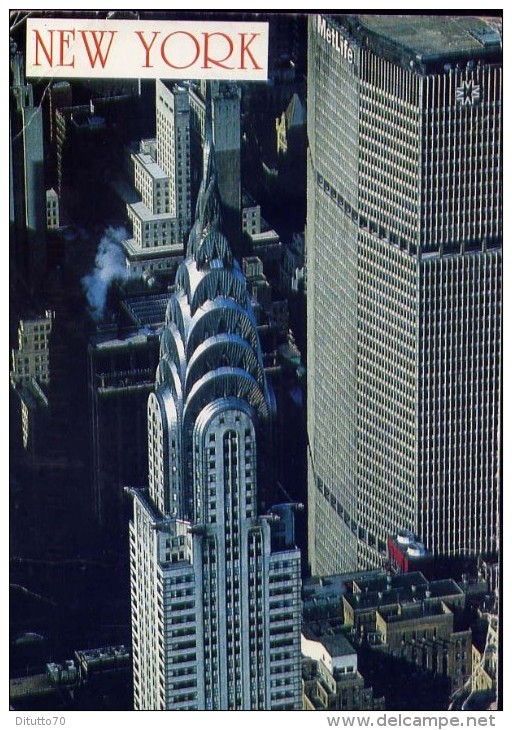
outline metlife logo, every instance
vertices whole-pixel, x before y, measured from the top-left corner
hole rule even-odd
[[[354,60],[354,51],[347,38],[342,35],[339,29],[331,26],[327,19],[320,14],[317,18],[317,31],[321,37],[335,49],[339,52],[342,57],[348,61],[348,63],[353,64]]]

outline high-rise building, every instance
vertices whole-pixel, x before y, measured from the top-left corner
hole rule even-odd
[[[300,623],[301,615],[300,551],[294,546],[290,507],[281,505],[261,516],[259,507],[269,471],[273,396],[265,375],[255,319],[248,298],[244,277],[219,226],[219,207],[212,158],[207,148],[204,180],[199,193],[195,224],[189,237],[187,255],[176,273],[176,290],[169,300],[154,391],[148,398],[148,440],[149,488],[132,490],[135,514],[130,526],[134,697],[135,709],[196,709],[200,710],[301,709]]]
[[[133,237],[124,242],[127,268],[131,274],[141,275],[145,272],[173,273],[183,254],[185,239],[191,224],[190,151],[190,110],[188,89],[178,84],[168,85],[160,80],[156,80],[156,139],[141,141],[139,151],[132,155],[134,186],[142,198],[136,202],[127,202],[127,213],[132,225]]]
[[[11,87],[12,99],[10,113],[10,221],[13,227],[14,258],[18,275],[26,282],[31,293],[40,291],[44,283],[44,274],[46,267],[46,209],[43,136],[43,117],[41,105],[35,104],[32,84],[26,82],[24,71],[24,58],[20,52],[14,52],[11,57],[11,70],[12,74]]]
[[[12,351],[12,363],[11,380],[16,383],[25,382],[35,379],[46,386],[50,381],[50,367],[49,344],[51,331],[55,314],[52,310],[47,310],[44,317],[20,320],[18,328],[18,349]]]
[[[308,315],[309,557],[314,574],[382,564],[388,535],[405,528],[416,534],[433,556],[478,555],[496,551],[500,474],[501,247],[502,243],[501,136],[501,34],[499,20],[473,17],[347,15],[310,17],[309,21],[308,102],[308,206],[307,239]]]
[[[10,374],[11,386],[19,399],[21,416],[21,431],[23,448],[33,456],[44,441],[48,432],[48,420],[49,404],[48,393],[50,381],[50,338],[55,312],[47,309],[44,317],[20,320],[18,327],[18,350],[12,350],[12,369]]]
[[[159,355],[159,335],[147,326],[120,330],[114,327],[112,332],[99,331],[90,340],[88,348],[88,375],[92,469],[92,482],[94,513],[99,525],[108,526],[108,535],[112,542],[118,544],[127,540],[126,529],[127,516],[123,506],[127,501],[123,489],[126,484],[144,484],[147,472],[147,419],[145,415],[145,404],[154,384],[154,374]]]
[[[223,230],[235,251],[239,245],[241,234],[241,93],[237,83],[217,80],[209,81],[203,80],[196,84],[190,84],[189,92],[191,119],[192,196],[195,203],[201,180],[203,146],[206,140],[211,137],[215,150],[218,189],[223,212]]]

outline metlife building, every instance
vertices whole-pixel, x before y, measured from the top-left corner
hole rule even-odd
[[[498,550],[500,475],[501,344],[502,160],[501,85],[502,63],[501,28],[497,20],[473,17],[340,15],[309,17],[308,98],[308,217],[307,221],[308,317],[309,558],[314,575],[383,565],[387,538],[401,529],[412,530],[434,556],[486,556]]]

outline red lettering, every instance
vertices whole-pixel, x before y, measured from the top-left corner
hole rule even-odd
[[[240,69],[244,70],[247,68],[245,64],[245,54],[247,54],[251,60],[253,65],[253,69],[262,69],[263,67],[258,65],[254,57],[249,49],[249,47],[259,34],[260,33],[252,33],[251,36],[252,36],[247,43],[245,39],[246,35],[245,33],[240,33],[241,42],[240,53]]]
[[[69,47],[71,38],[73,41],[75,38],[75,30],[60,30],[56,32],[60,33],[60,45],[59,43],[60,53],[59,66],[75,67],[75,60],[73,55],[71,63],[64,63],[64,53]],[[65,34],[69,34],[66,38]]]
[[[184,31],[175,31],[167,36],[162,43],[160,51],[164,63],[169,66],[176,69],[184,69],[193,66],[198,60],[200,53],[200,49],[199,44],[195,36],[188,32]],[[178,35],[184,35],[191,39],[195,47],[195,58],[187,64],[181,65],[172,64],[167,57],[165,48],[168,40],[173,36],[177,36]]]
[[[74,56],[72,58],[71,62],[67,63],[64,62],[65,51],[69,48],[71,40],[74,40],[75,34],[75,30],[58,30],[54,32],[59,34],[60,38],[59,43],[59,62],[55,65],[74,67],[75,63]],[[38,30],[34,30],[35,36],[35,65],[40,66],[41,64],[39,60],[39,48],[43,52],[49,65],[53,67],[53,30],[49,30],[50,38],[50,50],[46,47]]]
[[[52,67],[53,61],[53,30],[49,30],[50,38],[50,53],[47,49],[43,42],[38,30],[32,30],[35,34],[35,65],[40,67],[41,63],[39,61],[39,49],[40,47],[46,57],[48,64]]]
[[[88,55],[91,68],[94,68],[98,59],[103,69],[104,68],[111,48],[114,37],[117,31],[93,31],[80,31],[87,54]],[[110,40],[104,56],[101,47],[104,36],[108,33],[110,33]],[[94,58],[93,57],[87,38],[87,33],[89,33],[93,40],[96,52]],[[99,33],[99,39],[98,41],[97,33]]]
[[[158,31],[153,31],[153,38],[151,42],[148,46],[145,40],[143,31],[135,31],[136,35],[140,38],[141,42],[143,45],[146,52],[146,62],[143,67],[153,67],[153,64],[150,64],[150,52],[156,38],[160,32]]]
[[[223,63],[229,59],[233,52],[233,42],[230,36],[221,32],[216,32],[212,33],[203,33],[204,39],[204,62],[202,68],[210,68],[209,63],[225,69],[234,69],[234,66],[229,66]],[[226,55],[220,59],[214,59],[209,56],[209,40],[215,36],[221,37],[227,41],[229,49]]]

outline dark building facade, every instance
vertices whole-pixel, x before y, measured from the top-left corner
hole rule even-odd
[[[43,130],[43,118],[41,106],[34,103],[33,86],[26,82],[24,71],[24,60],[21,53],[15,51],[11,56],[11,93],[9,123],[9,137],[10,164],[9,168],[11,243],[12,250],[11,261],[15,275],[25,282],[28,292],[33,295],[41,291],[44,284],[44,273],[46,269],[46,211]]]
[[[126,527],[127,515],[123,508],[125,500],[124,487],[145,483],[147,471],[147,431],[146,402],[154,384],[154,374],[158,362],[159,344],[159,335],[147,330],[132,330],[95,336],[88,348],[88,375],[92,449],[92,478],[94,513],[99,525],[109,528],[108,533],[114,545],[126,539]]]
[[[500,461],[501,240],[502,236],[501,149],[501,33],[498,21],[471,17],[329,16],[312,16],[309,21],[307,278],[308,312],[309,558],[315,574],[383,564],[388,536],[403,528],[415,532],[434,556],[487,554],[496,550]]]
[[[241,92],[236,83],[224,81],[202,81],[198,84],[190,86],[189,92],[191,115],[191,153],[192,205],[195,205],[201,181],[203,147],[210,134],[215,148],[218,189],[223,213],[223,228],[236,254],[240,245],[241,229],[241,131],[240,124]]]

